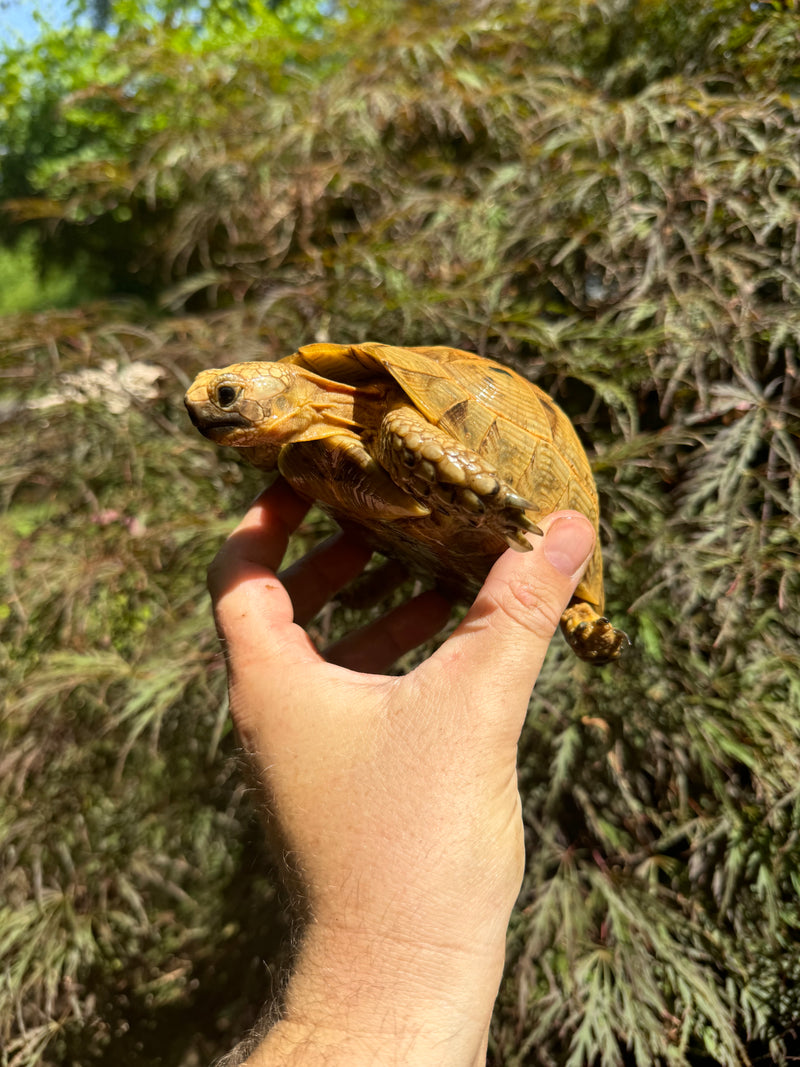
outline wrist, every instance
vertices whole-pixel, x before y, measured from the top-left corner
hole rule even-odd
[[[359,934],[310,926],[287,991],[284,1015],[247,1062],[250,1067],[337,1067],[396,1067],[431,1067],[476,1067],[484,1064],[489,1024],[502,973],[505,939],[487,952],[475,953],[444,945],[409,944],[391,937],[372,941]]]
[[[485,1067],[488,1038],[488,1023],[478,1039],[429,1029],[413,1033],[407,1028],[397,1032],[361,1033],[346,1025],[327,1027],[280,1021],[245,1063],[244,1067],[432,1067]]]

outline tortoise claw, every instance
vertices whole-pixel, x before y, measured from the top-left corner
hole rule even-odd
[[[504,539],[507,545],[516,551],[521,552],[531,551],[532,546],[520,529],[516,529],[505,534]],[[537,530],[536,532],[542,532]]]
[[[521,511],[532,510],[536,510],[536,505],[530,501],[513,492],[507,492],[504,497],[504,503],[508,506],[517,508]]]
[[[529,532],[543,537],[544,533],[538,525],[524,515],[519,517],[519,525]]]
[[[525,536],[525,532],[543,536],[543,530],[525,514],[525,510],[532,510],[536,507],[529,501],[512,491],[508,491],[502,494],[502,507],[504,524],[508,523],[503,534],[505,542],[512,548],[518,551],[529,551],[532,546]]]

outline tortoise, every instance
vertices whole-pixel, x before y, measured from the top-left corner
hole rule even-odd
[[[556,509],[571,508],[586,514],[597,530],[599,517],[597,492],[585,452],[568,418],[542,390],[500,363],[450,347],[404,347],[368,342],[357,344],[312,343],[281,360],[246,362],[200,372],[184,398],[192,423],[211,441],[236,448],[256,467],[279,471],[300,495],[319,502],[334,518],[361,526],[371,547],[403,563],[413,574],[432,580],[448,596],[462,598],[474,596],[495,559],[509,546],[524,552],[532,547],[526,533],[541,533],[536,521]],[[599,665],[616,659],[628,639],[602,616],[604,600],[601,550],[598,543],[585,574],[561,620],[562,633],[579,658]]]

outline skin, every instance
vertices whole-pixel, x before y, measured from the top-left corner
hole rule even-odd
[[[245,1061],[253,1067],[400,1066],[472,1067],[485,1062],[489,1023],[503,968],[506,927],[523,878],[523,832],[516,774],[516,748],[531,693],[551,638],[592,553],[595,533],[588,519],[573,511],[547,517],[530,553],[506,552],[496,563],[466,617],[450,638],[413,672],[398,678],[381,674],[397,657],[433,635],[446,622],[450,605],[435,593],[425,593],[320,655],[301,628],[334,593],[362,570],[370,552],[345,534],[335,537],[279,577],[275,576],[289,539],[308,507],[280,480],[259,497],[218,555],[208,576],[218,629],[227,653],[232,716],[263,789],[263,800],[305,894],[308,919],[282,1017]]]

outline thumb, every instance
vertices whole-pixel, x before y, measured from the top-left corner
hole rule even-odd
[[[457,674],[459,682],[470,693],[471,706],[508,710],[509,701],[520,708],[523,716],[533,687],[541,669],[549,643],[591,557],[595,542],[595,530],[587,518],[576,511],[561,511],[541,521],[545,536],[532,539],[532,551],[525,554],[509,550],[497,560],[467,615],[451,637],[434,656],[441,666]]]

